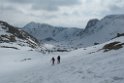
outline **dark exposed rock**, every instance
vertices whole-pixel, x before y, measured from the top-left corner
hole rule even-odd
[[[104,46],[102,49],[104,49],[104,53],[105,52],[113,50],[117,50],[123,47],[124,43],[123,43],[116,41],[105,45]]]

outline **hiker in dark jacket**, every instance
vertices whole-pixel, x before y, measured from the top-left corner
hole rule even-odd
[[[57,62],[59,65],[60,61],[60,56],[58,56],[57,58]]]
[[[55,58],[53,56],[51,60],[52,61],[52,65],[54,65],[55,61]]]

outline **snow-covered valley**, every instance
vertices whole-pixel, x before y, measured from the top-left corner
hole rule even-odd
[[[124,61],[124,27],[123,29],[124,23],[124,15],[109,15],[111,16],[107,16],[100,20],[94,19],[89,21],[86,27],[86,29],[66,28],[60,27],[54,27],[50,25],[33,23],[30,24],[24,29],[28,31],[27,32],[22,29],[23,28],[18,28],[9,24],[6,22],[0,21],[0,83],[124,83],[124,65],[123,67]],[[61,63],[57,65],[57,58],[58,54],[61,58]],[[55,59],[55,63],[53,66],[51,60],[53,56]]]
[[[119,37],[107,42],[102,44],[90,47],[84,48],[79,49],[71,52],[55,53],[48,54],[44,54],[34,51],[29,51],[28,49],[24,50],[23,49],[19,50],[8,48],[0,48],[0,83],[83,83],[123,83],[124,81],[124,65],[123,67],[124,61],[124,47],[123,45],[124,41],[124,37],[122,36],[123,37]],[[120,42],[122,45],[122,47],[115,50],[112,49],[108,51],[106,51],[102,48],[106,45],[116,41]],[[53,56],[56,58],[59,54],[61,57],[61,62],[60,64],[56,64],[53,66],[50,61],[52,56]]]

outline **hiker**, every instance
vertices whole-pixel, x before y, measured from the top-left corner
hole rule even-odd
[[[54,65],[55,61],[55,58],[53,56],[51,60],[52,61],[52,65]]]
[[[59,65],[60,61],[60,56],[58,56],[57,58],[57,62]]]

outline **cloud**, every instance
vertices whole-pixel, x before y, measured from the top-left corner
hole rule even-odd
[[[114,3],[110,5],[109,6],[109,13],[122,14],[124,14],[124,0],[115,0],[115,5]]]
[[[42,9],[43,10],[54,11],[59,9],[59,7],[64,6],[71,6],[80,4],[80,0],[6,0],[2,2],[6,3],[6,2],[11,4],[11,3],[23,5],[24,4],[28,4],[32,5],[32,9],[38,10]]]
[[[117,5],[112,5],[110,8],[108,13],[110,14],[114,13],[115,14],[124,14],[124,5],[123,7],[115,6]]]
[[[2,20],[6,20],[6,21],[16,25],[21,25],[21,26],[31,21],[34,21],[42,23],[46,23],[54,25],[66,26],[73,27],[80,27],[84,28],[86,25],[87,21],[93,18],[98,18],[100,19],[109,14],[124,14],[124,10],[123,12],[124,6],[124,0],[87,0],[0,0],[0,19]]]

